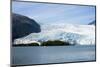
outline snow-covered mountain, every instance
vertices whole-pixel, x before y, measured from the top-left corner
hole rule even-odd
[[[73,43],[71,44],[86,45],[95,45],[95,26],[93,25],[80,25],[74,24],[60,23],[59,24],[55,23],[51,24],[50,23],[46,24],[42,24],[41,27],[41,32],[39,33],[32,33],[27,36],[20,38],[14,40],[14,44],[25,44],[35,42],[39,43],[44,41],[53,40],[58,40]]]

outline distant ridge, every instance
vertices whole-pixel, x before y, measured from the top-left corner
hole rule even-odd
[[[87,25],[96,25],[96,20],[93,21]]]

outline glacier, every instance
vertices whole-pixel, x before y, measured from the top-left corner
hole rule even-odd
[[[20,44],[25,44],[32,43],[36,42],[34,43],[39,43],[39,45],[41,45],[41,41],[42,42],[50,40],[53,41],[54,40],[58,40],[68,42],[72,44],[83,45],[95,45],[95,26],[93,25],[83,25],[75,24],[61,23],[55,23],[49,24],[51,23],[47,23],[45,24],[41,24],[41,32],[39,33],[32,33],[26,36],[19,38],[18,38],[14,40],[14,44],[17,44],[15,45]]]

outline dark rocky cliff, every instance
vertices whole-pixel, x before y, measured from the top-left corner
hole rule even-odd
[[[13,41],[14,39],[22,37],[27,35],[31,33],[36,33],[41,32],[40,26],[36,21],[25,16],[13,13],[12,16],[12,37]]]

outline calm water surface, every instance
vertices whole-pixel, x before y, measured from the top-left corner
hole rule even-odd
[[[38,64],[53,63],[68,62],[83,61],[91,61],[95,60],[95,45],[79,45],[77,46],[52,46],[44,47],[38,46],[34,47],[36,46],[30,47],[12,47],[12,64],[17,65],[21,65],[34,64]]]

